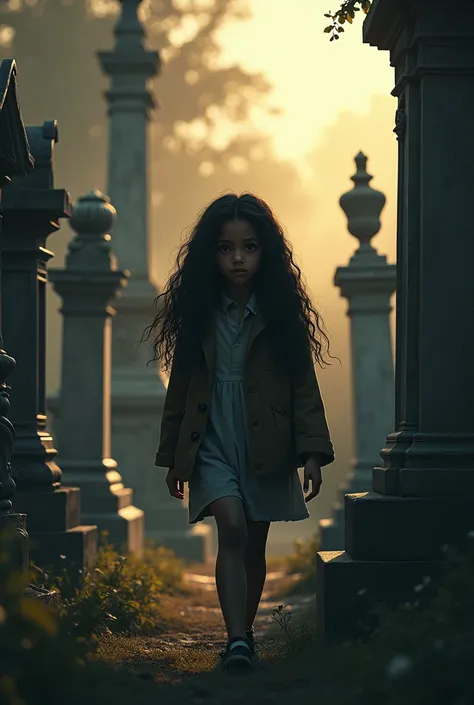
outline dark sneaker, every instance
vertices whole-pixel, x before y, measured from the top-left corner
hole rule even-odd
[[[225,670],[249,670],[252,666],[252,662],[253,656],[252,651],[247,639],[245,638],[236,637],[230,640],[222,656],[222,668]]]
[[[246,632],[246,637],[251,653],[251,658],[255,661],[258,657],[258,645],[255,638],[255,633],[253,627],[250,631]]]

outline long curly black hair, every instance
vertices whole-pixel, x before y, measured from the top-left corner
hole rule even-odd
[[[212,323],[222,290],[222,280],[217,265],[215,244],[224,223],[235,219],[247,221],[251,224],[261,244],[262,256],[260,267],[254,281],[254,289],[276,359],[288,370],[294,369],[309,349],[315,361],[322,366],[328,363],[326,356],[332,357],[329,353],[329,340],[324,330],[321,316],[312,305],[300,269],[294,260],[292,251],[281,226],[270,208],[261,198],[249,193],[238,195],[231,193],[218,198],[202,211],[186,240],[179,249],[175,269],[162,292],[155,300],[157,312],[153,322],[144,331],[142,341],[152,339],[153,360],[159,362],[165,371],[170,370],[178,341],[180,353],[188,364],[192,364],[200,350],[200,343]]]

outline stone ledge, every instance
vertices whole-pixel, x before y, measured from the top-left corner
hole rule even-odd
[[[345,499],[345,548],[354,560],[401,560],[406,561],[437,560],[442,557],[442,547],[447,544],[454,544],[459,547],[468,539],[468,533],[474,529],[474,498],[406,497],[391,497],[372,492],[361,494],[348,494]]]
[[[80,523],[80,490],[76,487],[62,487],[54,490],[47,489],[43,490],[41,488],[28,490],[20,488],[13,500],[15,511],[26,514],[28,518],[28,529],[30,533],[67,531]]]
[[[372,612],[374,605],[383,603],[390,607],[416,602],[420,595],[415,589],[419,585],[426,586],[423,592],[424,596],[430,593],[428,584],[435,583],[442,571],[444,564],[440,561],[355,561],[346,552],[321,552],[317,554],[317,578],[316,589],[317,611],[317,629],[321,640],[342,639],[352,639],[362,635],[375,626],[376,620]]]

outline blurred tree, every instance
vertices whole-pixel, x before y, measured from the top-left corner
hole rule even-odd
[[[169,269],[170,253],[178,245],[181,231],[194,220],[197,211],[224,189],[257,190],[273,204],[292,233],[308,226],[314,211],[313,196],[302,184],[294,164],[280,162],[275,156],[271,141],[254,127],[258,113],[277,113],[271,102],[271,87],[263,76],[237,65],[224,65],[221,56],[222,29],[229,23],[243,21],[249,16],[249,0],[143,0],[141,9],[146,26],[150,48],[158,48],[165,64],[154,88],[160,107],[152,126],[150,147],[152,264],[156,278],[160,281]],[[102,95],[108,84],[99,67],[95,52],[111,47],[118,4],[112,0],[7,0],[0,4],[0,55],[14,55],[18,62],[20,94],[25,121],[29,124],[40,124],[46,119],[59,119],[59,143],[56,155],[56,181],[71,191],[74,198],[95,186],[106,192],[107,138],[106,107]],[[65,250],[67,229],[50,239],[59,267]],[[58,334],[56,318],[50,316],[50,333],[53,353]],[[252,49],[243,45],[243,53]],[[52,307],[57,304],[52,294]]]

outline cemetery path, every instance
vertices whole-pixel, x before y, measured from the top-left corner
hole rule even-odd
[[[217,697],[221,689],[228,691],[228,676],[223,676],[218,667],[220,650],[225,645],[225,636],[211,568],[204,566],[193,566],[185,575],[185,594],[165,598],[162,605],[165,625],[159,632],[148,636],[110,636],[102,641],[95,659],[99,664],[106,664],[115,668],[118,681],[122,681],[122,698],[131,686],[130,677],[133,673],[136,687],[132,690],[136,705],[143,703],[138,694],[142,687],[154,686],[156,701],[165,705],[173,705],[184,702],[196,705],[222,702]],[[269,572],[256,624],[257,635],[263,652],[271,650],[281,636],[281,628],[272,616],[275,608],[282,606],[286,614],[294,614],[311,606],[313,595],[295,593],[285,598],[300,576],[288,576],[283,570],[273,569]],[[265,677],[266,667],[263,659],[257,670]],[[143,702],[148,701],[150,696],[144,694]],[[203,680],[198,675],[209,681],[205,687]],[[98,685],[90,684],[97,690]],[[115,699],[116,704],[123,701]]]

